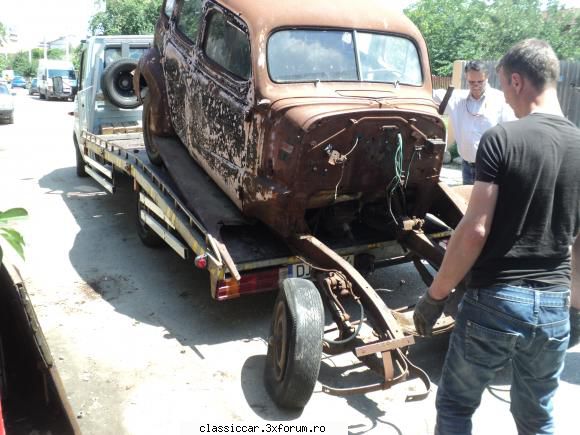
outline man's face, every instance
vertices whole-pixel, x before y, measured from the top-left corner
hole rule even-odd
[[[466,73],[467,81],[470,91],[470,93],[474,98],[479,99],[484,92],[486,86],[487,78],[486,74],[480,71],[473,71],[471,70]]]

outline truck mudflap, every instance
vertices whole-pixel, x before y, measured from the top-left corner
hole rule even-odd
[[[30,300],[26,288],[18,270],[10,264],[3,263],[0,268],[0,357],[0,398],[6,433],[30,433],[34,432],[66,434],[80,434],[80,430],[64,389],[63,385]]]

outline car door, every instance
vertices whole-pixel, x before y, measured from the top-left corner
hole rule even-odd
[[[173,17],[168,23],[168,29],[162,45],[162,61],[170,111],[173,126],[176,133],[189,150],[198,142],[191,133],[192,129],[187,126],[191,124],[190,111],[187,107],[187,94],[196,91],[192,79],[192,71],[194,60],[196,56],[196,48],[203,0],[177,0],[173,12]],[[169,12],[166,7],[165,13]]]
[[[247,114],[249,109],[248,96],[251,84],[251,65],[249,32],[244,22],[234,14],[211,3],[204,16],[204,29],[202,49],[197,61],[199,72],[199,91],[193,97],[192,105],[201,112],[197,115],[202,125],[202,145],[206,160],[211,161],[222,178],[227,190],[240,193],[240,188],[243,173],[250,163],[255,161],[255,144],[249,144]]]

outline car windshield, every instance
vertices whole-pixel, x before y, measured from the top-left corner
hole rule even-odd
[[[48,77],[51,78],[56,77],[60,77],[67,78],[72,80],[76,79],[74,70],[67,70],[53,69],[49,69],[48,72]]]
[[[355,31],[296,29],[278,31],[270,37],[267,50],[269,75],[274,82],[339,81],[386,82],[413,85],[421,85],[423,81],[420,61],[416,47],[412,41],[402,36]]]

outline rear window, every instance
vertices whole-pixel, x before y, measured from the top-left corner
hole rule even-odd
[[[120,46],[118,47],[109,47],[105,49],[104,68],[106,68],[110,64],[115,61],[122,58],[122,50]],[[128,57],[132,59],[138,60],[145,52],[147,49],[147,47],[130,47]]]
[[[419,55],[413,42],[401,36],[349,30],[290,29],[276,32],[270,37],[267,50],[268,68],[271,79],[276,82],[339,81],[382,82],[414,85],[421,85],[423,81]]]
[[[72,79],[72,80],[76,79],[75,72],[74,70],[58,69],[48,69],[48,78],[60,77],[65,78]]]

